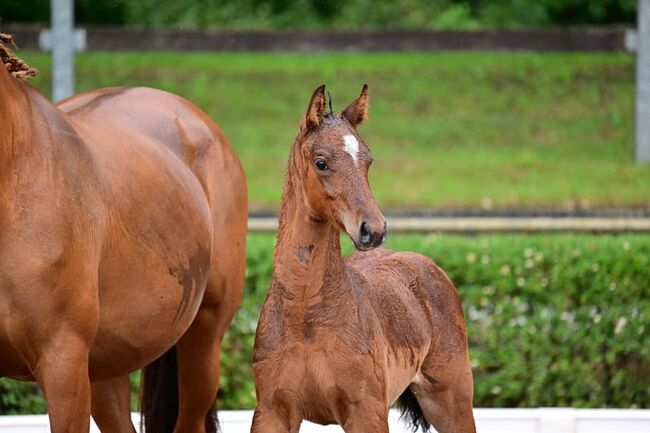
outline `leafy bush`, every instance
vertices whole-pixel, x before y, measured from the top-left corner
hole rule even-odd
[[[550,406],[599,407],[650,407],[650,236],[620,236],[554,235],[550,236],[502,235],[470,237],[432,236],[394,236],[387,246],[392,249],[418,251],[430,257],[449,274],[457,287],[464,305],[475,381],[475,405],[487,407],[527,407]],[[250,407],[254,405],[254,387],[249,383],[251,346],[240,343],[253,341],[253,328],[270,279],[273,237],[257,235],[249,238],[245,302],[227,338],[223,362],[238,366],[235,375],[224,369],[222,408]]]
[[[511,27],[622,23],[634,24],[636,0],[545,0],[533,2],[526,0],[391,0],[142,0],[135,1],[118,0],[75,0],[75,16],[80,24],[105,24],[153,27],[210,28],[277,29],[288,28],[383,29],[390,28],[412,29],[435,28]],[[11,2],[0,9],[3,18],[8,21],[45,23],[49,20],[49,0],[35,0],[28,2]]]
[[[45,401],[39,387],[34,383],[21,382],[0,378],[0,415],[26,414],[39,413],[46,413],[46,408]]]
[[[523,236],[488,236],[471,239],[454,237],[430,238],[418,243],[399,238],[395,246],[399,249],[413,247],[435,259],[450,275],[459,289],[465,309],[476,388],[476,405],[491,407],[571,406],[576,407],[648,407],[650,403],[650,335],[647,331],[650,325],[650,238],[631,236],[614,237],[568,236],[533,237]]]
[[[450,276],[457,286],[464,305],[475,383],[475,405],[479,407],[526,407],[549,406],[598,407],[650,407],[650,235],[603,236],[575,235],[528,236],[524,235],[489,235],[475,237],[402,235],[391,237],[388,247],[393,249],[418,251],[434,259]],[[270,281],[274,237],[269,235],[250,235],[248,241],[246,291],[242,306],[226,337],[222,361],[220,409],[253,408],[255,398],[250,366],[256,321]],[[28,385],[2,380],[0,384],[0,412],[9,413],[39,411],[45,407]]]

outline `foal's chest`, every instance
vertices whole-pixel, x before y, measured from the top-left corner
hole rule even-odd
[[[321,424],[339,424],[344,422],[348,415],[347,410],[353,403],[363,400],[368,394],[383,395],[383,386],[372,372],[367,358],[354,355],[349,348],[341,347],[335,341],[330,344],[313,345],[305,344],[287,345],[287,353],[281,359],[282,365],[279,369],[281,377],[269,378],[281,392],[274,397],[285,401],[275,403],[284,403],[299,408],[304,419]]]

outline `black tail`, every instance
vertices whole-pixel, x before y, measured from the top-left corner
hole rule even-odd
[[[220,427],[218,418],[217,413],[217,402],[215,397],[215,402],[208,413],[205,420],[205,427],[206,433],[220,433]]]
[[[413,432],[417,432],[419,428],[424,432],[428,432],[430,428],[429,422],[427,421],[417,400],[409,388],[405,390],[398,399],[395,406],[400,410],[400,420],[406,421],[409,427]]]
[[[176,348],[174,346],[162,356],[144,368],[141,381],[140,403],[141,421],[141,433],[173,433],[177,421],[179,404],[177,359]],[[206,433],[219,433],[216,399],[205,419],[205,427]]]
[[[140,401],[141,423],[141,431],[148,433],[173,433],[178,415],[178,389],[176,348],[172,347],[169,351],[143,369],[141,384]]]

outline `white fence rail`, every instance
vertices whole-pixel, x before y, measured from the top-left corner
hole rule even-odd
[[[560,408],[540,408],[538,409],[474,409],[478,433],[650,433],[650,409],[582,409]],[[0,416],[0,433],[49,433],[49,422],[46,415],[28,415],[24,416]],[[249,433],[253,411],[221,411],[219,415],[223,433]],[[320,426],[306,422],[301,427],[301,433],[341,433],[342,429],[337,426]],[[390,411],[390,432],[395,433],[404,433],[408,431],[403,423],[399,422],[397,411]],[[135,425],[139,424],[139,415],[134,413],[132,417]],[[100,432],[93,423],[91,433]]]
[[[388,216],[387,221],[389,233],[430,233],[434,232],[457,233],[512,233],[516,232],[529,233],[580,232],[613,233],[650,232],[650,218],[626,217],[564,217],[560,218],[550,217],[392,217]],[[250,232],[275,232],[278,227],[278,221],[276,217],[249,217],[248,228]]]

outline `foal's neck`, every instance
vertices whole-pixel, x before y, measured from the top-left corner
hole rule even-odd
[[[305,203],[299,177],[292,162],[293,156],[290,161],[281,204],[279,227],[274,257],[274,279],[296,299],[307,303],[327,292],[341,289],[344,276],[344,269],[339,237],[339,230],[327,222],[314,219]]]

